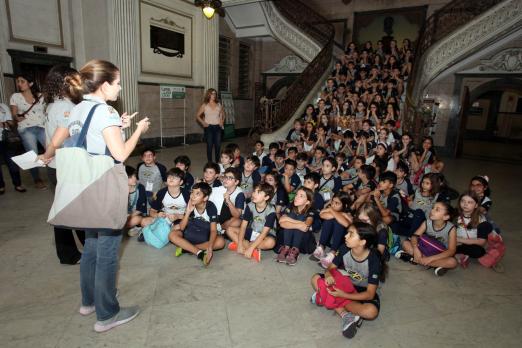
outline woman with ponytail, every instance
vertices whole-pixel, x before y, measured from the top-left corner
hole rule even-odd
[[[44,99],[47,105],[45,129],[46,137],[46,152],[39,157],[45,163],[50,162],[46,159],[53,157],[56,149],[61,147],[64,141],[68,136],[68,131],[67,127],[70,113],[73,108],[81,99],[81,94],[77,91],[71,88],[71,80],[79,81],[79,75],[76,70],[62,65],[53,67],[47,75],[43,89]],[[55,243],[57,255],[61,264],[68,264],[72,265],[76,264],[80,261],[81,255],[75,242],[73,230],[61,227],[54,227]],[[49,180],[53,186],[56,186],[56,170],[53,162],[48,163],[48,172]],[[82,244],[84,244],[85,238],[85,232],[81,230],[76,230],[77,237]]]
[[[115,109],[108,105],[106,101],[116,101],[121,88],[120,83],[120,71],[115,65],[109,62],[100,60],[91,60],[81,68],[78,75],[73,75],[65,79],[69,87],[69,96],[83,94],[83,100],[71,110],[66,129],[62,131],[66,137],[80,134],[90,113],[92,118],[86,134],[86,149],[90,154],[111,156],[116,161],[123,162],[128,158],[134,149],[142,133],[146,131],[150,124],[147,117],[137,122],[136,129],[129,139],[125,141],[122,129],[130,126],[130,121],[136,114],[128,116],[125,112],[121,117]],[[82,296],[82,304],[79,310],[80,314],[86,316],[96,312],[97,321],[94,326],[95,332],[103,332],[126,323],[138,316],[139,310],[138,306],[124,308],[120,308],[116,295],[116,281],[118,269],[118,253],[122,237],[122,231],[108,228],[85,229],[85,244],[80,264],[80,281]],[[63,141],[59,139],[55,144],[53,138],[53,147],[59,147]],[[50,161],[48,156],[45,161]]]
[[[377,291],[380,282],[384,282],[387,271],[387,265],[383,255],[377,250],[378,234],[373,226],[364,222],[356,221],[348,227],[348,232],[345,237],[345,243],[349,250],[343,255],[339,253],[324,274],[317,274],[312,277],[312,286],[315,291],[311,298],[311,302],[322,306],[326,298],[326,303],[333,301],[328,301],[329,296],[333,297],[335,305],[330,307],[341,317],[342,325],[342,333],[346,338],[351,338],[356,334],[357,328],[361,326],[363,319],[372,320],[378,316],[380,308],[380,301]],[[342,275],[337,268],[344,268],[348,274],[347,276]]]

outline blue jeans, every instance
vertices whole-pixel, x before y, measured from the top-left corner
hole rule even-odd
[[[85,229],[85,243],[80,265],[80,281],[82,296],[82,306],[95,306],[97,319],[101,321],[109,319],[116,315],[120,309],[118,301],[116,297],[116,282],[118,267],[118,254],[122,236],[121,230],[101,229]]]
[[[45,150],[46,143],[45,128],[34,126],[20,129],[18,131],[22,141],[25,151],[33,150],[38,155],[38,142]],[[35,182],[41,181],[38,168],[31,168],[30,171],[32,177]]]
[[[212,162],[212,151],[214,147],[215,159],[214,163],[218,163],[220,159],[220,150],[221,144],[222,130],[221,126],[217,125],[210,125],[204,129],[204,135],[206,140],[207,146],[207,158],[208,162]]]

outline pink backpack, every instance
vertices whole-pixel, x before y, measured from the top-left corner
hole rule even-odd
[[[498,264],[504,255],[506,248],[502,238],[499,234],[494,231],[488,234],[488,241],[486,249],[486,254],[478,259],[479,263],[485,267],[490,268]]]
[[[329,287],[326,283],[324,278],[320,278],[318,281],[318,286],[316,298],[316,304],[319,306],[323,306],[328,309],[341,308],[352,301],[347,299],[331,296],[326,289]],[[351,281],[350,277],[342,275],[337,269],[334,269],[329,271],[332,276],[335,280],[335,284],[334,287],[343,291],[347,293],[352,293],[357,292]]]

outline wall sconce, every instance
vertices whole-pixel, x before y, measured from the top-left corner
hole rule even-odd
[[[203,8],[202,9],[203,13],[208,20],[209,18],[209,20],[213,18],[215,13],[217,12],[221,17],[225,17],[225,13],[222,7],[222,4],[220,0],[196,0],[195,2],[195,6]]]

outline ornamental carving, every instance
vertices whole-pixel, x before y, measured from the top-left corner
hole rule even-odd
[[[302,33],[289,23],[288,23],[271,2],[261,2],[260,4],[265,14],[268,25],[274,36],[288,45],[297,53],[308,62],[311,62],[320,51],[321,47],[315,43],[312,39]]]
[[[489,70],[509,72],[522,71],[522,48],[511,48],[500,52],[494,55],[491,59],[487,60],[482,60],[478,70],[482,71]]]
[[[299,57],[294,55],[290,55],[285,57],[271,69],[264,73],[272,73],[291,74],[295,74],[303,72],[306,68],[308,64]]]
[[[418,62],[423,66],[422,73],[417,82],[413,100],[417,100],[419,95],[427,84],[446,69],[470,54],[476,49],[487,43],[491,39],[502,36],[502,35],[522,26],[522,1],[518,0],[508,0],[494,7],[477,18],[448,36],[442,39],[425,52],[422,61]],[[510,65],[513,64],[510,60]]]

